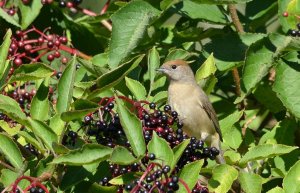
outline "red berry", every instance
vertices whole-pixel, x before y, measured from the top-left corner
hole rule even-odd
[[[12,16],[16,13],[14,9],[12,8],[8,10],[7,13]]]
[[[52,41],[48,41],[47,44],[48,48],[53,48],[54,47],[54,43]]]
[[[73,7],[73,3],[71,2],[67,2],[67,6],[68,8],[72,8]]]
[[[33,48],[32,47],[30,44],[26,44],[28,45],[25,45],[24,49],[27,51],[29,51]]]
[[[59,51],[55,51],[54,54],[55,57],[58,58],[62,55],[61,54]]]
[[[55,40],[54,43],[57,47],[60,46],[60,41],[59,40]]]
[[[48,35],[47,38],[48,41],[52,41],[54,38],[54,36],[52,35]]]
[[[61,61],[63,64],[67,64],[68,63],[68,59],[65,57],[64,56],[61,60]]]
[[[284,12],[283,15],[283,17],[288,17],[289,13],[288,15],[288,12]]]
[[[39,37],[38,40],[39,43],[43,43],[44,42],[44,38],[43,37]]]
[[[19,58],[15,58],[14,61],[13,61],[16,66],[18,66],[22,65],[22,60]]]
[[[14,50],[18,48],[16,47],[18,47],[16,43],[12,43],[10,47]]]
[[[30,0],[22,0],[23,4],[27,5],[28,4],[30,3]]]
[[[66,44],[68,41],[66,37],[64,36],[60,37],[59,39],[62,44]]]
[[[53,61],[55,57],[54,56],[53,54],[49,54],[47,57],[47,60],[51,62],[52,61]]]
[[[18,37],[22,37],[23,36],[23,32],[19,30],[18,31],[17,29],[16,34]]]
[[[18,43],[18,47],[22,48],[24,46],[24,42],[23,41],[19,41]]]

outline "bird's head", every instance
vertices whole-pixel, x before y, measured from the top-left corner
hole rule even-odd
[[[159,68],[158,67],[157,71],[161,72],[167,76],[171,81],[195,81],[193,72],[189,65],[186,61],[179,59],[175,60],[172,60],[165,63]]]

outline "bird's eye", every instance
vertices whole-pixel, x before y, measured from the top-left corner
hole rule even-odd
[[[178,67],[176,65],[172,65],[171,67],[172,69],[176,69]]]

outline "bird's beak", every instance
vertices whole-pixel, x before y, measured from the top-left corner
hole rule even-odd
[[[163,73],[166,73],[167,69],[163,67],[159,67],[161,68],[157,68],[156,71]]]

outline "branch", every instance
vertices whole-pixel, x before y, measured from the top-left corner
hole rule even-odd
[[[241,34],[245,33],[242,25],[239,19],[236,8],[234,4],[229,4],[228,7],[230,14],[230,16],[237,32]],[[237,96],[241,96],[241,91],[240,78],[239,73],[237,67],[235,67],[234,69],[233,67],[232,73],[236,88],[236,92]]]

